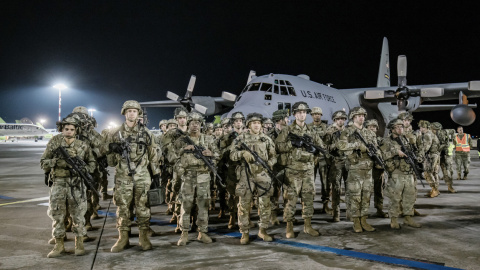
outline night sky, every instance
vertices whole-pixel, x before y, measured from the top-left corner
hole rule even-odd
[[[271,73],[290,74],[308,74],[313,81],[332,84],[336,88],[374,87],[376,83],[383,36],[389,39],[392,86],[396,83],[396,59],[399,54],[408,55],[408,81],[409,85],[460,82],[480,79],[480,21],[476,10],[466,5],[457,4],[443,5],[433,2],[421,5],[379,1],[375,4],[359,1],[330,1],[336,4],[322,4],[326,1],[236,1],[116,1],[3,1],[0,5],[0,115],[7,123],[26,116],[35,122],[42,118],[47,119],[46,128],[53,128],[58,116],[58,91],[51,86],[61,80],[71,88],[62,92],[62,118],[76,106],[84,106],[98,110],[94,114],[102,130],[111,121],[121,122],[120,108],[125,100],[152,101],[166,99],[166,90],[184,96],[190,76],[194,73],[197,77],[194,95],[219,96],[223,90],[238,94],[245,85],[249,71],[254,70],[260,75]],[[149,108],[149,127],[157,126],[159,120],[172,117],[173,108]],[[456,126],[450,119],[448,111],[414,114],[415,118],[442,119],[443,127],[452,128]],[[476,134],[480,125],[477,119],[465,132]],[[480,102],[473,99],[469,103]]]

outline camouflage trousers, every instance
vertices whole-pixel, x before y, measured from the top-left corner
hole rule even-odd
[[[148,229],[151,215],[147,192],[149,191],[151,183],[151,179],[148,171],[146,171],[141,173],[137,172],[134,180],[132,177],[122,178],[115,178],[114,204],[117,206],[116,216],[117,214],[117,222],[116,226],[119,231],[130,231],[132,222],[131,217],[133,217],[133,210],[137,219],[136,221],[140,230]]]
[[[281,185],[282,184],[277,181],[272,179],[273,183],[273,193],[271,197],[270,196],[271,205],[272,215],[276,215],[276,212],[279,208],[279,200],[281,193]],[[282,166],[275,164],[273,167],[274,174],[275,174],[277,178],[281,181],[285,181],[285,173],[284,166]]]
[[[331,166],[329,170],[328,181],[331,185],[332,195],[332,207],[334,211],[339,211],[340,209],[341,188],[343,179],[345,186],[345,181],[348,177],[348,173],[345,166],[345,160],[335,158],[333,161]]]
[[[170,194],[170,204],[172,205],[173,215],[177,216],[177,219],[180,215],[181,207],[181,203],[179,199],[179,195],[182,183],[182,177],[177,174],[177,171],[173,171],[171,186],[172,190]]]
[[[382,169],[378,169],[374,167],[372,170],[372,175],[374,187],[374,193],[373,191],[374,199],[374,207],[378,210],[383,210],[383,206],[384,196],[383,192],[384,180],[384,170]]]
[[[237,213],[238,198],[235,194],[236,187],[239,181],[237,177],[236,170],[237,166],[235,165],[230,164],[226,173],[226,181],[227,201],[227,205],[230,215]]]
[[[346,197],[347,211],[350,211],[351,217],[356,218],[367,216],[370,204],[370,199],[373,188],[372,169],[350,169],[348,173],[348,177],[346,183]]]
[[[210,199],[210,181],[211,179],[209,171],[200,171],[187,169],[185,173],[181,178],[182,182],[178,198],[179,202],[181,203],[181,207],[179,219],[180,230],[188,232],[190,229],[190,225],[192,209],[194,206],[194,201],[198,209],[198,213],[196,223],[199,232],[208,232],[208,211]]]
[[[85,226],[85,220],[84,216],[87,209],[86,187],[81,188],[80,180],[74,182],[68,178],[55,178],[52,186],[50,192],[49,206],[47,211],[48,215],[53,221],[52,228],[52,236],[56,238],[63,238],[65,235],[65,220],[67,213],[67,207],[69,213],[73,220],[72,231],[76,236],[82,236],[86,234]]]
[[[393,171],[386,185],[385,194],[390,200],[389,213],[390,217],[398,217],[402,215],[409,216],[414,216],[414,206],[416,199],[417,193],[416,186],[416,182],[413,173],[409,172],[403,172],[397,169]]]
[[[254,195],[258,196],[258,202],[259,220],[258,224],[260,228],[268,228],[271,214],[271,205],[270,198],[273,193],[273,185],[272,181],[266,172],[262,171],[253,175],[249,174],[248,177],[244,166],[239,166],[237,170],[239,175],[239,182],[237,185],[235,193],[239,198],[238,209],[238,222],[241,233],[248,233],[250,226],[249,227],[250,221],[249,216],[251,211],[251,207]]]
[[[284,210],[287,223],[288,222],[293,222],[296,210],[296,204],[299,196],[301,197],[302,203],[302,218],[312,218],[314,211],[313,206],[313,202],[315,194],[315,190],[314,175],[313,169],[303,171],[295,170],[290,168],[286,168],[285,173],[286,178],[288,186],[284,184],[285,196],[286,194],[287,203]]]
[[[321,187],[321,198],[322,202],[325,202],[330,200],[331,183],[328,182],[327,171],[327,164],[325,159],[324,158],[319,160],[319,162],[315,163],[314,172],[314,179],[316,180],[317,175],[321,176],[320,177]]]
[[[438,177],[438,173],[440,170],[441,169],[443,174],[443,178],[445,182],[447,185],[451,185],[453,183],[452,180],[452,170],[453,160],[452,156],[441,155],[440,158],[440,163],[438,168],[436,172],[437,176],[437,179],[439,179]]]
[[[456,151],[455,154],[455,160],[457,172],[459,174],[461,174],[462,170],[462,166],[464,175],[469,173],[470,159],[470,152]]]
[[[432,189],[437,188],[438,190],[439,184],[438,176],[436,173],[438,165],[439,167],[440,156],[437,154],[432,154],[431,152],[424,163],[424,167],[425,169],[424,173],[426,181],[427,181]]]

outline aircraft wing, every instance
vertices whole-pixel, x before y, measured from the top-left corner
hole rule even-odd
[[[140,102],[140,105],[143,107],[181,107],[182,105],[180,102],[171,100],[164,100],[162,101],[156,101]]]

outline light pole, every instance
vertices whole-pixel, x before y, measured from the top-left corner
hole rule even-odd
[[[61,90],[67,89],[68,87],[63,84],[57,84],[52,87],[59,90],[59,109],[58,120],[60,123],[61,119]]]
[[[90,111],[90,116],[93,117],[93,112],[97,110],[93,109],[88,109],[89,113]]]

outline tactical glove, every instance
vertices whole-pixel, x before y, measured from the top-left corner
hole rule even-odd
[[[160,175],[158,174],[156,174],[152,176],[152,181],[151,188],[156,188],[160,187]]]
[[[301,148],[303,144],[303,141],[299,140],[292,140],[291,142],[292,146],[296,147],[297,148]]]
[[[254,158],[252,154],[250,152],[246,151],[244,151],[242,155],[246,162],[251,163],[255,162],[254,161]]]
[[[117,143],[110,143],[109,146],[109,151],[115,153],[122,154],[123,151],[122,150],[121,146]]]

